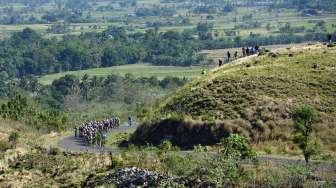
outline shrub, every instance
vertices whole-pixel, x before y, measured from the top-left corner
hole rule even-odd
[[[138,149],[137,146],[136,146],[133,144],[129,144],[127,149],[129,150],[127,151],[136,151]]]
[[[16,145],[18,141],[20,136],[18,132],[12,132],[9,137],[8,140],[11,144],[13,148],[16,148]]]
[[[0,151],[3,152],[7,152],[5,151],[11,148],[11,144],[9,142],[2,140],[0,140]]]
[[[286,170],[288,173],[286,184],[291,187],[304,187],[304,184],[307,180],[311,173],[312,173],[310,168],[306,166],[302,165],[287,165],[289,166],[285,166]]]
[[[254,151],[250,145],[246,142],[245,138],[237,134],[233,134],[226,138],[221,141],[223,142],[221,142],[224,147],[221,152],[224,157],[227,158],[239,158],[240,160],[247,159],[251,159],[255,160],[257,159],[257,155],[256,151]]]
[[[123,164],[121,159],[113,155],[111,151],[109,154],[109,158],[111,163],[110,162],[110,167],[111,169],[115,169],[121,167]]]
[[[55,147],[51,147],[49,151],[49,155],[58,155],[62,152],[61,151],[59,148]]]
[[[171,151],[173,147],[172,143],[168,140],[167,140],[163,142],[159,147],[161,150],[166,151]]]

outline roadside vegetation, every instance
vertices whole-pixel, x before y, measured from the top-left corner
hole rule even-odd
[[[119,184],[110,180],[111,175],[117,173],[121,170],[128,167],[144,169],[157,172],[163,177],[167,176],[172,177],[169,181],[160,181],[155,185],[160,187],[173,186],[188,186],[197,187],[208,186],[215,187],[232,186],[247,187],[251,185],[260,186],[286,186],[290,187],[323,185],[325,187],[333,187],[332,178],[335,177],[324,169],[316,168],[299,164],[285,164],[258,162],[258,157],[255,152],[248,144],[244,138],[238,135],[233,135],[223,140],[218,148],[219,155],[214,159],[211,153],[196,151],[192,154],[183,156],[178,153],[179,149],[168,141],[163,143],[157,147],[145,147],[139,148],[132,146],[127,150],[118,154],[91,154],[87,153],[77,154],[72,154],[60,151],[56,148],[44,149],[37,146],[32,146],[31,150],[9,161],[7,166],[4,169],[5,175],[1,176],[0,185],[5,186],[34,186],[45,185],[62,186],[107,187],[116,186]],[[249,161],[250,159],[251,163],[246,163],[242,161]],[[23,173],[15,173],[20,170]],[[319,181],[315,181],[318,176]],[[184,183],[188,181],[188,185]]]

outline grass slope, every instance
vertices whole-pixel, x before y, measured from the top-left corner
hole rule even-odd
[[[178,144],[212,144],[216,142],[222,137],[234,132],[244,134],[252,143],[258,143],[270,140],[290,140],[292,124],[289,113],[291,107],[302,103],[312,105],[317,109],[320,119],[318,127],[318,134],[323,143],[328,146],[328,150],[335,151],[336,147],[336,81],[336,48],[331,48],[321,45],[300,45],[292,48],[282,48],[257,56],[253,56],[237,60],[236,62],[211,71],[207,75],[193,81],[161,103],[161,105],[151,112],[156,120],[145,124],[136,131],[132,138],[133,141],[158,143],[163,139],[171,139]],[[189,118],[181,123],[179,118],[173,118],[177,114]]]
[[[53,74],[46,75],[39,78],[39,83],[46,85],[51,84],[54,80],[59,78],[68,74],[77,75],[75,76],[82,77],[84,74],[88,74],[90,76],[107,76],[111,74],[124,75],[130,73],[138,77],[142,76],[143,77],[148,77],[155,76],[160,79],[167,76],[184,77],[189,78],[199,76],[201,75],[203,69],[207,69],[207,68],[199,66],[186,67],[168,66],[156,66],[145,64],[135,64],[131,65],[127,65],[117,66],[105,68],[99,68],[91,69],[76,71],[71,71]]]

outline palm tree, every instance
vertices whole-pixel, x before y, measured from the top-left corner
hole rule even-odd
[[[90,89],[89,81],[89,77],[88,74],[84,74],[84,75],[81,80],[80,87],[80,89],[85,100],[89,99],[88,98],[88,94]]]

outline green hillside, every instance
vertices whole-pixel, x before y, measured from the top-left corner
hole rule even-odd
[[[336,147],[336,81],[336,48],[326,46],[322,45],[303,45],[290,48],[283,48],[240,59],[234,63],[222,67],[209,72],[207,76],[196,79],[172,95],[158,107],[148,113],[152,115],[146,123],[138,129],[131,140],[144,143],[148,142],[156,144],[167,138],[180,145],[207,144],[214,144],[222,137],[234,132],[241,133],[253,143],[258,143],[271,140],[282,141],[288,140],[291,135],[292,122],[289,113],[291,108],[300,104],[311,105],[317,109],[320,120],[318,127],[318,134],[324,144],[331,150],[335,151]]]

